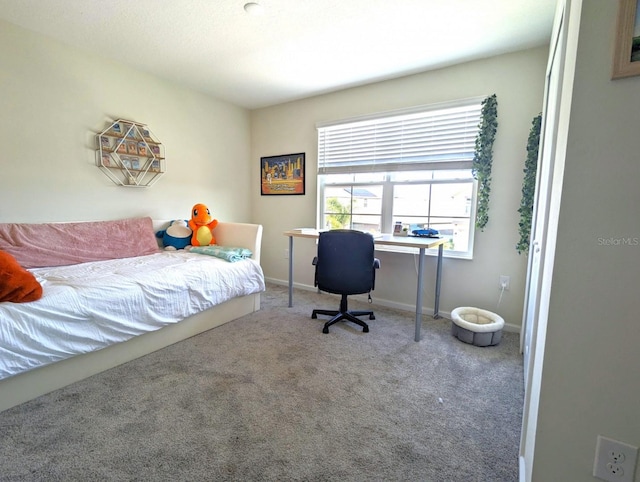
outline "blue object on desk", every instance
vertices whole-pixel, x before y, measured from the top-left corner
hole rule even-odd
[[[433,229],[429,228],[430,229],[414,229],[412,232],[413,235],[419,237],[439,237],[439,233],[438,230]]]

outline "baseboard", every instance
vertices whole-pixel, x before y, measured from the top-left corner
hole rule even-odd
[[[375,297],[375,292],[372,296],[373,300],[372,304],[400,310],[415,314],[416,308],[414,304],[399,303],[395,301]],[[297,289],[308,291],[316,292],[317,288],[313,286],[296,282],[294,281],[293,286]],[[505,323],[504,330],[505,332],[520,333],[520,326]],[[265,278],[265,281],[275,284],[288,287],[288,282],[289,281],[271,278]],[[451,319],[451,311],[440,310],[439,315],[444,318]],[[367,295],[355,295],[353,298],[360,301],[367,302],[368,298]],[[431,315],[433,312],[433,307],[429,307],[423,306],[423,314]],[[327,293],[322,293],[329,296],[338,296]]]

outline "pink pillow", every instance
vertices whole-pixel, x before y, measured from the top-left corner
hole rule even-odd
[[[132,257],[156,253],[159,249],[150,217],[109,221],[62,223],[22,224],[0,223],[0,249],[9,253],[25,268],[31,268],[77,264],[83,262]]]
[[[42,297],[42,287],[32,274],[20,266],[18,262],[7,252],[0,251],[0,302],[9,302],[20,303],[38,300]]]

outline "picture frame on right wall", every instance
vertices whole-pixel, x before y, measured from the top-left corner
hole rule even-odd
[[[615,41],[612,76],[612,79],[616,79],[633,76],[640,75],[640,0],[618,0],[618,15],[615,36]]]

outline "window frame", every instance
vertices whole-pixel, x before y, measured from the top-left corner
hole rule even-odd
[[[443,255],[450,258],[473,259],[476,209],[477,205],[477,181],[471,177],[446,179],[416,180],[392,180],[393,173],[384,173],[384,179],[379,181],[343,181],[332,183],[325,180],[332,174],[318,174],[317,179],[318,184],[317,217],[317,230],[327,229],[323,222],[325,215],[325,190],[327,186],[332,187],[357,188],[355,187],[381,186],[383,191],[380,217],[381,233],[393,233],[393,190],[396,185],[455,184],[472,184],[469,224],[468,251],[444,250]],[[416,254],[420,251],[416,248],[394,246],[384,246],[376,245],[376,250]],[[426,249],[426,255],[437,255],[438,249]],[[349,226],[353,226],[353,203],[351,203],[350,212],[351,221]],[[428,213],[425,217],[430,218]],[[353,199],[353,192],[350,197]]]
[[[318,131],[317,209],[316,222],[318,229],[326,229],[322,225],[325,218],[325,190],[326,186],[351,188],[350,225],[353,226],[353,188],[382,185],[380,224],[382,233],[393,232],[394,186],[399,185],[426,185],[472,183],[469,222],[468,251],[444,250],[444,256],[454,258],[473,259],[478,187],[473,175],[467,176],[472,166],[470,158],[476,152],[470,152],[469,135],[469,116],[453,130],[449,130],[448,109],[456,117],[455,111],[460,112],[478,110],[478,130],[480,123],[480,108],[485,96],[471,98],[377,113],[329,122],[316,123]],[[425,145],[424,159],[414,163],[411,158],[403,157],[404,128],[400,127],[401,132],[394,138],[401,141],[392,158],[383,153],[382,160],[377,159],[378,145],[384,150],[388,145],[386,136],[379,141],[376,133],[372,142],[369,122],[377,127],[379,121],[382,131],[386,133],[385,126],[403,122],[403,118],[409,117],[409,122],[422,114],[427,119],[442,119],[438,122],[432,121],[429,127],[423,127],[424,138],[414,136],[409,125],[409,141],[413,143],[417,138],[419,145]],[[466,175],[460,178],[442,179],[396,180],[393,174],[412,171],[464,171]],[[450,138],[459,154],[430,157],[430,145],[438,145],[442,130],[453,133],[451,138],[447,133],[447,146]],[[390,246],[376,246],[378,250],[418,253],[418,249]],[[366,181],[355,180],[366,173],[383,175],[383,180]],[[351,175],[351,181],[325,182],[334,175]],[[437,250],[426,250],[429,255],[437,255]],[[425,144],[430,139],[436,139],[437,144]],[[344,144],[345,135],[352,142]],[[351,145],[355,146],[354,154],[350,154]],[[430,212],[423,217],[431,220]],[[368,149],[362,150],[363,143]],[[457,149],[464,145],[463,151]],[[375,126],[373,132],[378,132]],[[337,136],[333,141],[332,135]]]

